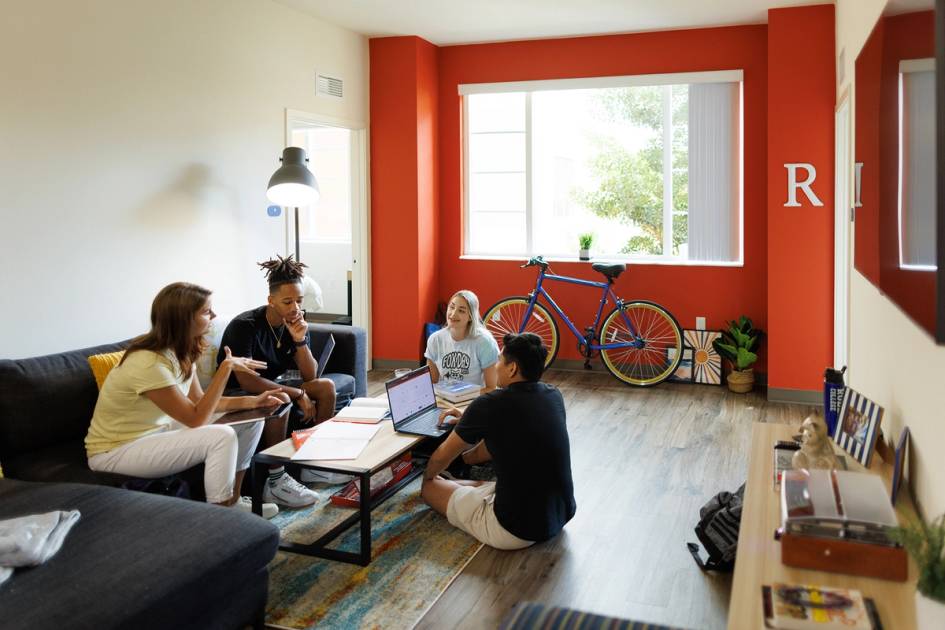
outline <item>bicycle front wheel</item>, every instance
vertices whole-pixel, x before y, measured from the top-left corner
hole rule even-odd
[[[614,308],[605,320],[601,328],[600,341],[601,345],[636,342],[632,345],[600,350],[603,362],[612,375],[625,383],[636,386],[651,386],[663,382],[675,372],[682,358],[683,340],[680,327],[673,316],[664,308],[654,303],[642,301],[624,303],[622,309]]]
[[[504,336],[509,333],[530,332],[539,336],[548,350],[548,354],[545,361],[545,368],[551,365],[557,355],[559,344],[559,331],[556,323],[547,309],[540,304],[536,303],[527,321],[523,321],[528,307],[529,298],[516,296],[503,299],[496,303],[487,311],[483,321],[486,328],[496,341],[501,351]]]

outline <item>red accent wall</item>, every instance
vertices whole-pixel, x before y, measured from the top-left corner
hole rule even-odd
[[[438,47],[421,39],[417,49],[418,88],[417,101],[417,131],[418,163],[417,179],[418,199],[417,217],[418,271],[419,285],[418,306],[419,324],[430,321],[440,298],[439,275],[440,266],[439,256],[440,249],[438,235],[440,211],[439,202],[438,137]],[[419,353],[424,350],[420,341]]]
[[[370,40],[371,161],[372,311],[374,356],[415,360],[420,354],[421,323],[430,318],[431,308],[435,308],[438,290],[438,246],[437,242],[438,208],[436,145],[437,47],[417,37],[396,37]]]
[[[807,7],[769,10],[768,15],[768,75],[773,78],[768,85],[768,338],[768,386],[775,388],[814,390],[822,387],[823,369],[832,363],[833,333],[833,257],[834,183],[835,37],[833,4]],[[788,178],[784,163],[813,163],[818,174],[811,187],[824,206],[813,206],[800,190],[797,197],[802,207],[786,207]]]
[[[620,75],[742,69],[744,73],[744,263],[742,267],[633,265],[615,284],[620,296],[657,301],[673,312],[685,328],[693,328],[696,316],[705,316],[711,330],[744,313],[769,332],[756,369],[768,373],[771,387],[819,390],[822,372],[832,359],[834,9],[829,5],[770,11],[768,25],[758,25],[435,48],[417,37],[371,39],[371,147],[374,357],[415,361],[420,355],[422,322],[432,319],[437,304],[462,287],[478,293],[483,311],[503,296],[526,293],[534,285],[534,270],[520,270],[521,260],[462,260],[462,153],[460,84]],[[825,206],[797,208],[786,208],[786,162],[811,162],[818,168],[815,190]],[[579,326],[591,322],[597,305],[594,292],[580,287],[551,283],[548,288]],[[553,263],[556,272],[591,279],[599,277],[585,262]],[[564,330],[560,358],[579,359],[575,340]]]
[[[460,288],[470,288],[479,295],[483,311],[503,296],[526,293],[534,285],[535,269],[520,270],[521,261],[462,260],[462,172],[461,103],[457,85],[469,83],[719,70],[744,69],[745,84],[745,266],[740,268],[633,265],[616,283],[616,292],[624,298],[648,299],[661,303],[675,314],[684,328],[694,328],[696,316],[706,316],[708,328],[720,328],[725,321],[746,313],[762,328],[766,325],[765,185],[766,71],[766,26],[748,26],[595,37],[445,47],[440,49],[439,101],[440,181],[440,298],[445,298]],[[546,287],[580,327],[593,321],[599,295],[590,289],[550,282]],[[601,278],[587,263],[569,262],[552,264],[557,272],[589,279]],[[561,358],[579,359],[576,341],[562,326]],[[385,356],[375,334],[376,356]]]

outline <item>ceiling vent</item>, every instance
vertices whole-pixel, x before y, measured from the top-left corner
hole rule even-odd
[[[325,96],[339,99],[343,97],[343,80],[339,78],[329,76],[318,73],[316,76],[316,94],[319,96]]]

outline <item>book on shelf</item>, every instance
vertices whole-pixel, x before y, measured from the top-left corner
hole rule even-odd
[[[370,481],[370,492],[372,498],[404,478],[412,468],[411,454],[408,452],[387,466],[372,475]],[[355,478],[330,497],[331,504],[347,507],[358,507],[360,502],[360,478]]]
[[[871,599],[862,597],[861,591],[821,586],[776,583],[762,586],[762,595],[765,626],[776,630],[806,630],[810,629],[823,630],[877,630],[881,628],[875,605]]]
[[[434,387],[435,392],[437,396],[451,403],[460,403],[468,401],[478,397],[481,387],[475,384],[469,383],[462,381],[446,381],[441,383],[437,383]]]

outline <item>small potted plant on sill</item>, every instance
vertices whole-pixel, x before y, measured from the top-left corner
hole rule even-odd
[[[747,393],[753,389],[754,377],[752,366],[757,360],[756,350],[763,332],[754,328],[751,320],[742,315],[738,322],[728,322],[728,329],[721,332],[721,336],[713,341],[713,345],[718,354],[731,362],[733,369],[727,378],[728,387],[732,391],[738,393]]]
[[[929,523],[919,519],[893,529],[888,533],[891,539],[903,545],[915,561],[918,569],[918,578],[916,594],[916,628],[945,628],[945,555],[945,513]]]
[[[582,261],[590,261],[590,250],[595,236],[591,233],[584,233],[579,235],[579,246],[580,244],[579,259]]]

